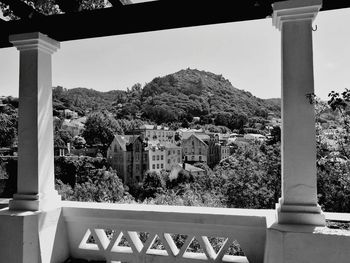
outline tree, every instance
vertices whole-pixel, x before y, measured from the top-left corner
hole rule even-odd
[[[109,202],[113,203],[118,202],[132,202],[133,198],[129,194],[124,187],[121,180],[118,177],[115,171],[111,169],[107,171],[104,167],[103,169],[90,170],[86,178],[86,181],[74,184],[74,188],[59,181],[56,182],[56,187],[58,191],[62,196],[66,200],[76,201],[93,202]]]
[[[86,141],[83,137],[79,136],[75,136],[72,141],[73,145],[76,149],[80,149],[84,147],[85,147],[86,143]]]
[[[89,10],[94,9],[103,8],[107,6],[105,0],[25,0],[23,1],[32,7],[39,12],[45,15],[49,15],[58,14],[62,12],[75,12],[85,10]],[[7,5],[0,3],[0,8],[3,12],[5,17],[8,17],[12,19],[17,18],[10,10]]]
[[[72,141],[72,137],[70,133],[68,131],[61,129],[57,129],[54,133],[54,143],[55,147],[61,147],[65,146]]]
[[[18,126],[17,117],[17,111],[11,106],[5,106],[0,112],[0,147],[8,147],[12,146],[17,139],[17,124]]]
[[[227,197],[227,207],[248,208],[273,208],[278,201],[280,194],[281,161],[280,160],[280,145],[276,144],[271,146],[267,146],[263,143],[261,146],[253,144],[245,147],[239,147],[233,155],[220,162],[220,163],[213,172],[226,180],[223,186],[224,195]]]
[[[89,115],[86,122],[85,126],[85,130],[83,132],[83,136],[88,144],[92,145],[93,144],[102,144],[106,149],[110,145],[116,133],[121,134],[123,132],[121,128],[115,119],[107,112],[103,111],[104,112],[95,112]]]
[[[281,130],[279,126],[274,126],[271,131],[270,133],[271,135],[271,139],[267,142],[271,145],[281,142]]]
[[[163,193],[165,188],[165,181],[163,177],[159,173],[152,171],[154,172],[147,172],[144,177],[142,183],[142,189],[143,191],[142,195],[142,199],[147,198],[153,197],[158,193]]]

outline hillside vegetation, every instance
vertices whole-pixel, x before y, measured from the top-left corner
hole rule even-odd
[[[193,117],[200,117],[203,124],[213,123],[231,128],[239,128],[251,118],[261,118],[266,119],[269,113],[280,117],[280,105],[275,101],[265,100],[255,97],[251,93],[236,88],[226,79],[223,76],[208,72],[191,69],[186,69],[161,77],[157,77],[143,87],[139,84],[135,84],[132,88],[125,91],[117,90],[106,92],[101,92],[89,89],[79,88],[67,90],[60,87],[54,88],[54,110],[66,108],[76,111],[82,115],[92,111],[103,110],[107,110],[114,114],[117,118],[138,118],[155,122],[159,124],[163,123],[180,122],[185,119],[191,121]]]

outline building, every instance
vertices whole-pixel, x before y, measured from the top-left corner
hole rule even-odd
[[[266,140],[266,137],[265,136],[260,134],[256,134],[248,133],[249,134],[244,134],[244,137],[243,138],[248,141],[262,141]]]
[[[64,120],[62,123],[61,128],[67,131],[71,134],[72,137],[80,135],[84,129],[85,125],[77,120],[75,119],[64,119]]]
[[[118,176],[122,179],[124,183],[130,183],[134,181],[142,181],[145,172],[149,170],[148,153],[146,146],[141,135],[116,135],[112,142],[107,151],[107,158],[113,169],[117,171]]]
[[[204,134],[191,134],[188,138],[184,139],[182,139],[182,144],[184,160],[186,162],[207,162],[208,150],[209,147],[208,142],[210,138],[208,135]]]
[[[147,148],[149,155],[149,170],[152,171],[160,172],[161,170],[165,170],[170,171],[173,167],[182,162],[182,147],[178,146],[173,143],[167,142],[161,144],[159,143],[155,143],[154,141],[150,141]]]
[[[173,180],[177,178],[180,171],[185,171],[189,173],[194,176],[202,176],[206,175],[206,171],[202,169],[195,166],[191,165],[187,163],[179,163],[171,169],[169,177],[170,180]]]
[[[165,169],[169,171],[170,170],[176,165],[182,162],[182,147],[178,146],[173,143],[166,142],[164,145],[166,152],[166,160]]]
[[[145,140],[154,141],[158,141],[161,143],[165,142],[169,142],[174,143],[175,141],[175,131],[169,130],[169,128],[168,127],[153,125],[146,125],[146,124],[141,126],[138,130],[135,130],[135,132],[140,132],[138,133],[143,134]]]
[[[148,151],[148,155],[149,169],[151,171],[160,172],[160,171],[165,169],[166,167],[166,150],[164,146],[158,143],[156,144],[149,144],[147,148],[145,149]]]
[[[78,113],[74,111],[67,109],[63,110],[63,112],[64,118],[71,119],[77,119],[78,117]]]

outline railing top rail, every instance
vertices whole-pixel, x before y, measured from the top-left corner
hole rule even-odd
[[[91,203],[83,202],[72,202],[64,201],[62,204],[64,218],[75,218],[73,217],[105,220],[112,219],[125,220],[148,221],[187,223],[221,225],[236,225],[258,227],[266,227],[267,223],[274,215],[274,210],[256,209],[217,208],[203,207],[175,206],[146,205],[138,204]]]

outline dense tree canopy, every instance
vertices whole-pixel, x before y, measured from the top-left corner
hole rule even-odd
[[[123,130],[115,119],[107,112],[94,112],[88,116],[85,126],[85,129],[83,133],[83,136],[88,144],[92,145],[93,144],[101,144],[107,147],[109,146],[113,139],[115,134],[122,134]]]

